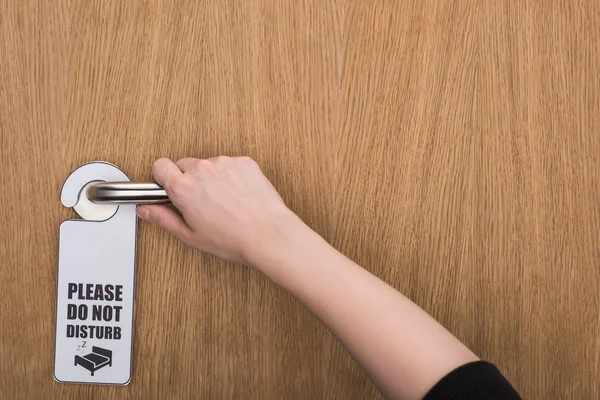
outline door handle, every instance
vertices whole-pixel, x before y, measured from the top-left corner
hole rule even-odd
[[[90,201],[97,204],[160,204],[171,203],[167,195],[165,190],[159,185],[155,183],[149,182],[135,183],[137,182],[99,182],[88,186],[86,195]]]

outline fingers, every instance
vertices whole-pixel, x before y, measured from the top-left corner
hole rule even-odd
[[[154,162],[152,169],[152,175],[154,179],[158,184],[163,186],[168,192],[172,186],[172,181],[178,176],[182,175],[182,171],[178,168],[176,164],[169,159],[165,158],[162,158]]]
[[[252,165],[258,167],[258,164],[251,158],[246,156],[242,157],[237,157],[219,156],[206,159],[188,158],[184,158],[179,160],[175,163],[178,168],[184,173],[196,171],[200,169],[205,168],[211,166],[213,167],[219,165],[229,165],[233,162],[241,163],[247,165]]]
[[[147,205],[138,207],[136,211],[138,216],[143,219],[165,230],[175,236],[185,244],[189,244],[193,232],[183,219],[178,213],[164,205]]]

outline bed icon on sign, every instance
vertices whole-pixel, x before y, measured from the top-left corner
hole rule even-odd
[[[92,352],[84,356],[75,355],[74,364],[75,366],[79,365],[91,372],[91,376],[94,376],[94,372],[106,366],[112,367],[112,351],[110,350],[94,346],[92,348]]]

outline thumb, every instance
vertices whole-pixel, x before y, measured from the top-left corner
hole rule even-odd
[[[187,245],[190,241],[193,233],[191,229],[184,220],[178,213],[166,206],[162,205],[148,205],[138,207],[136,211],[137,215],[142,219],[147,221],[170,233]]]

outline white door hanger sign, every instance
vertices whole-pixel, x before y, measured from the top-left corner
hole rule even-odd
[[[104,162],[93,162],[81,166],[71,173],[64,183],[61,193],[61,203],[66,207],[73,207],[83,219],[62,221],[59,231],[58,277],[57,288],[55,356],[54,378],[60,382],[127,385],[131,378],[136,238],[136,203],[163,203],[169,201],[164,192],[157,184],[132,184],[124,172],[114,165]]]

